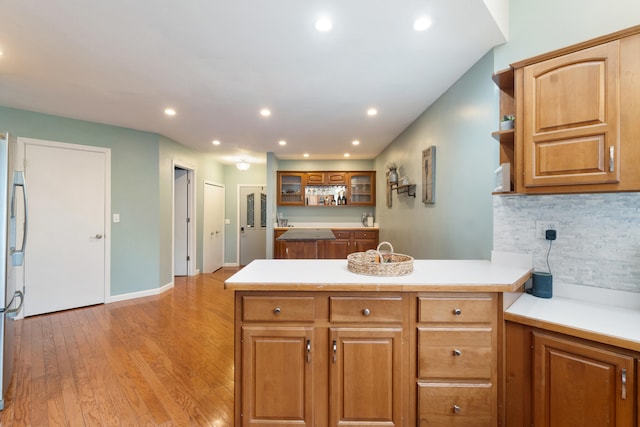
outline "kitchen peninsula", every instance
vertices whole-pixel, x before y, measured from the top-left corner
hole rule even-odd
[[[277,237],[276,240],[278,243],[282,243],[280,251],[286,258],[319,259],[324,257],[324,241],[331,240],[335,240],[336,238],[330,229],[322,228],[291,228],[286,231]]]
[[[346,260],[256,260],[227,280],[224,287],[235,292],[235,425],[281,426],[286,425],[326,426],[347,423],[394,426],[445,425],[497,426],[499,415],[499,355],[502,348],[502,311],[505,294],[521,291],[530,274],[529,269],[503,266],[486,261],[440,260],[414,260],[414,272],[403,276],[387,277],[359,275],[348,271]]]

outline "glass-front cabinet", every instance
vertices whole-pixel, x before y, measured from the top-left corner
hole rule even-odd
[[[305,181],[305,173],[299,172],[278,172],[278,205],[304,205],[305,203],[304,191]]]
[[[346,172],[338,171],[302,172],[278,171],[278,206],[347,206],[351,205],[360,206],[375,206],[375,171]]]
[[[361,205],[368,206],[375,205],[375,172],[350,172],[348,175],[348,190],[349,194],[348,198],[351,205]]]

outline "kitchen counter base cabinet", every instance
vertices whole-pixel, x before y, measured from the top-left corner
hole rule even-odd
[[[335,240],[310,241],[298,242],[288,242],[276,239],[287,230],[274,230],[274,258],[279,259],[311,259],[315,258],[324,259],[346,259],[349,254],[356,252],[365,252],[370,249],[376,249],[379,241],[379,230],[375,229],[366,230],[348,229],[332,229]]]
[[[562,427],[637,427],[636,374],[635,369],[638,355],[626,350],[518,324],[507,322],[506,331],[507,348],[506,355],[506,426]]]
[[[499,293],[461,292],[425,292],[251,291],[235,291],[235,342],[236,426],[280,426],[295,425],[323,427],[334,426],[437,426],[498,427],[497,373],[498,333],[497,322]]]

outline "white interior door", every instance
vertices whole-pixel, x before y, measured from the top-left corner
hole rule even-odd
[[[224,262],[224,187],[214,184],[204,183],[204,209],[203,230],[204,234],[203,239],[203,252],[204,256],[203,267],[204,273],[210,273],[215,271],[222,267]]]
[[[240,207],[239,212],[240,218],[239,222],[240,226],[239,232],[240,260],[240,265],[246,265],[256,259],[266,259],[266,186],[241,186],[239,189],[239,201]]]
[[[34,140],[25,139],[19,146],[24,149],[25,173],[28,194],[29,226],[24,272],[25,288],[25,297],[24,309],[27,316],[101,303],[105,302],[106,270],[106,254],[109,247],[108,224],[106,220],[107,190],[110,162],[110,151],[106,149],[41,141],[42,145]]]

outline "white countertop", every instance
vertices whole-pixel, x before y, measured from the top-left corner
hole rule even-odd
[[[533,326],[537,326],[609,344],[640,351],[640,310],[628,308],[624,308],[567,298],[554,296],[550,299],[540,298],[527,294],[523,294],[505,311],[505,319]]]
[[[387,277],[356,274],[347,269],[347,260],[295,260],[280,259],[276,260],[255,260],[225,281],[225,286],[230,289],[241,290],[316,290],[408,291],[512,292],[525,282],[530,275],[530,269],[521,267],[510,267],[481,260],[414,260],[414,271],[406,275]]]

